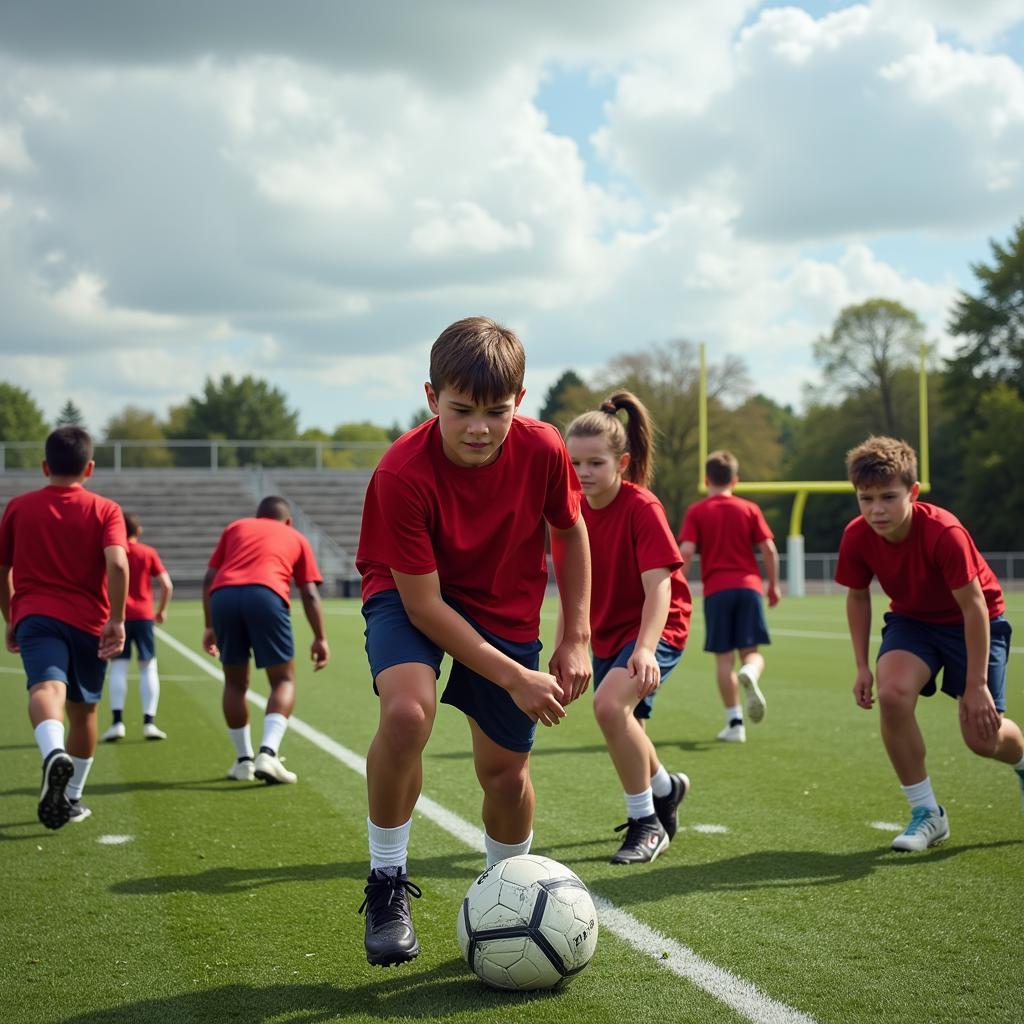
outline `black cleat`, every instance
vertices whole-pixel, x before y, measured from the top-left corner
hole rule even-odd
[[[61,748],[51,752],[44,762],[42,772],[42,783],[37,812],[39,820],[45,827],[54,830],[58,829],[67,823],[71,816],[71,805],[66,795],[66,789],[74,773],[74,767],[71,757]]]
[[[91,809],[82,804],[80,800],[69,800],[71,811],[69,818],[69,822],[82,822],[92,815]]]
[[[669,794],[663,797],[654,797],[655,812],[670,841],[675,837],[678,826],[677,810],[679,805],[689,792],[691,782],[685,773],[672,773],[670,777],[672,788]]]
[[[422,890],[409,880],[404,872],[390,874],[375,868],[370,874],[364,889],[365,898],[358,911],[366,914],[364,943],[368,962],[373,965],[389,966],[410,961],[419,955],[420,947],[413,928],[409,895],[420,899]]]
[[[620,848],[609,862],[613,864],[631,864],[652,862],[669,844],[669,838],[665,829],[655,815],[647,819],[631,819],[616,828],[615,832],[626,830],[626,836]]]

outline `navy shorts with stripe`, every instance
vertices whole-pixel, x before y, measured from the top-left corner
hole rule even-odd
[[[932,673],[920,695],[931,696],[937,691],[937,675],[942,671],[941,691],[954,698],[962,696],[965,690],[967,669],[967,652],[963,623],[935,624],[890,612],[885,614],[881,645],[877,657],[894,650],[910,651],[927,664]],[[1006,674],[1012,630],[1010,623],[1001,615],[990,621],[990,649],[988,665],[988,687],[996,707],[1001,713],[1006,711]]]
[[[720,591],[703,599],[706,630],[704,652],[723,653],[770,644],[761,592],[748,588],[734,588]]]
[[[252,650],[257,669],[289,662],[294,659],[294,641],[288,604],[282,597],[268,587],[255,585],[224,586],[213,591],[210,598],[212,624],[220,653],[220,661],[226,666],[246,663]]]
[[[461,663],[453,660],[447,683],[440,701],[455,707],[474,720],[486,736],[503,748],[518,752],[528,752],[532,749],[537,724],[517,706],[506,691]],[[395,589],[375,594],[363,605],[362,612],[366,622],[365,645],[373,680],[383,671],[400,664],[417,663],[428,665],[438,677],[445,652],[410,622],[399,594]],[[526,668],[537,671],[542,646],[539,640],[524,643],[506,640],[483,628],[452,602],[448,602],[490,644]]]
[[[124,649],[115,659],[130,659],[132,645],[134,644],[139,661],[148,661],[155,658],[154,620],[126,620],[125,625],[125,632],[126,636]]]
[[[593,687],[595,692],[609,671],[618,667],[625,668],[636,644],[636,639],[628,643],[614,656],[607,658],[592,657],[593,675]],[[655,650],[655,658],[661,672],[661,680],[662,684],[682,657],[683,649],[674,647],[660,638]],[[638,719],[649,719],[652,715],[654,699],[660,689],[660,685],[658,690],[639,701],[632,714]]]
[[[47,680],[62,680],[67,686],[67,700],[76,703],[97,704],[101,699],[107,662],[98,657],[99,637],[49,616],[33,615],[22,619],[18,622],[15,632],[27,678],[28,687]]]

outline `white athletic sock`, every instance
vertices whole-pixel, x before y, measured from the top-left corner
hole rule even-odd
[[[740,705],[725,707],[725,713],[726,725],[730,725],[734,720],[738,719],[742,721],[743,717],[742,707]]]
[[[634,794],[625,793],[625,799],[627,811],[627,817],[631,819],[638,819],[655,815],[652,787],[649,787],[640,793]]]
[[[156,717],[160,694],[160,686],[156,658],[145,661],[139,661],[140,679],[140,692],[143,714]]]
[[[651,782],[651,786],[654,797],[667,797],[672,791],[672,781],[670,775],[665,769],[663,765],[659,765],[657,772],[652,777]]]
[[[52,720],[45,720],[35,727],[34,733],[37,744],[44,760],[55,750],[64,749],[64,725],[62,721]]]
[[[275,755],[279,752],[280,746],[288,726],[288,718],[280,713],[270,713],[265,716],[263,736],[260,747],[267,747],[274,751]]]
[[[367,817],[369,840],[370,864],[372,870],[391,868],[402,869],[407,865],[408,844],[412,821],[411,817],[405,824],[391,828],[385,828],[376,825]]]
[[[72,777],[66,788],[66,794],[69,800],[77,800],[81,799],[86,780],[93,764],[93,758],[82,759],[72,755],[71,759],[75,768]]]
[[[926,776],[924,780],[916,784],[900,787],[909,802],[911,809],[925,807],[932,811],[937,813],[939,809],[932,787],[930,777]]]
[[[127,680],[130,662],[127,658],[112,659],[110,670],[109,685],[110,702],[112,710],[123,711],[126,703],[127,689]]]
[[[235,729],[229,727],[228,730],[229,735],[235,747],[238,758],[253,758],[253,749],[251,741],[250,726],[248,722],[245,726]]]
[[[504,859],[529,853],[533,838],[532,830],[523,842],[516,844],[505,844],[497,841],[485,833],[486,867],[490,867]]]

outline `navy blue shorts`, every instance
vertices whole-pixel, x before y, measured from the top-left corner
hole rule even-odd
[[[926,663],[932,674],[920,694],[927,697],[935,694],[937,674],[942,671],[941,691],[954,698],[962,696],[965,690],[967,665],[967,652],[963,624],[934,624],[890,612],[885,614],[878,658],[892,650],[910,651]],[[1006,711],[1006,673],[1012,630],[1010,623],[1001,615],[990,621],[990,649],[988,665],[988,687],[996,707],[1001,713]]]
[[[636,644],[635,640],[626,644],[617,655],[607,658],[592,657],[593,675],[593,687],[595,692],[609,671],[618,667],[625,668]],[[662,684],[682,657],[683,650],[672,646],[660,638],[654,653],[661,672]],[[637,719],[647,719],[651,717],[655,697],[659,691],[657,690],[638,702],[633,713]]]
[[[529,752],[533,745],[537,724],[519,708],[505,690],[454,659],[441,702],[455,707],[474,720],[486,736],[503,748],[518,752]],[[419,663],[430,666],[438,678],[444,651],[413,626],[409,620],[397,589],[375,594],[364,604],[362,610],[366,622],[365,645],[373,680],[384,670],[400,664]],[[537,671],[542,646],[539,640],[524,643],[506,640],[481,627],[453,603],[452,607],[489,643],[524,667]]]
[[[247,663],[252,649],[257,669],[289,662],[294,659],[294,642],[288,605],[276,592],[262,585],[224,586],[213,591],[210,597],[211,617],[222,665],[237,665]]]
[[[107,663],[98,657],[99,637],[48,616],[34,615],[25,617],[18,622],[15,632],[27,678],[28,687],[47,680],[61,680],[67,687],[67,700],[76,703],[93,704],[100,703]]]
[[[148,661],[155,658],[154,620],[126,620],[125,625],[126,640],[124,648],[121,654],[117,655],[115,659],[130,659],[132,643],[134,643],[139,661]]]
[[[703,599],[706,631],[703,651],[715,653],[726,653],[735,650],[751,648],[770,643],[762,597],[759,592],[748,588],[735,588],[718,592]]]

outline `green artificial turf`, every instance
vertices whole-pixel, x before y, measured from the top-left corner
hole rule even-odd
[[[165,744],[141,741],[136,670],[130,675],[126,740],[99,748],[85,795],[94,816],[53,833],[35,821],[39,758],[27,720],[19,659],[0,654],[0,839],[4,884],[0,933],[0,1020],[7,1022],[292,1022],[404,1020],[621,1022],[642,1015],[658,1021],[735,1022],[742,1016],[605,929],[592,966],[560,992],[512,995],[489,991],[464,967],[455,940],[455,917],[464,891],[482,867],[482,856],[417,813],[412,836],[410,874],[425,892],[413,909],[424,953],[412,964],[386,971],[366,965],[358,910],[367,869],[364,779],[293,731],[282,748],[301,781],[294,788],[232,783],[222,777],[235,756],[222,726],[217,682],[164,642],[159,648]],[[855,707],[841,596],[788,600],[769,614],[774,637],[763,685],[769,713],[740,746],[714,742],[723,720],[697,606],[690,649],[659,695],[650,731],[668,769],[688,772],[694,787],[681,808],[682,832],[652,867],[614,868],[606,862],[620,839],[611,830],[625,818],[621,793],[585,696],[558,728],[540,731],[532,764],[538,802],[535,851],[565,862],[605,899],[783,1004],[820,1021],[1012,1022],[1020,1020],[1024,989],[1019,928],[1024,888],[1024,819],[1015,779],[1008,768],[973,757],[960,742],[953,701],[938,695],[920,706],[933,782],[949,813],[952,833],[946,845],[915,856],[889,852],[891,833],[871,827],[876,820],[904,824],[907,810],[878,738],[877,715]],[[363,756],[378,715],[362,652],[362,622],[356,602],[327,602],[332,663],[316,676],[302,663],[296,716]],[[481,805],[463,718],[444,706],[425,756],[425,794],[476,826]],[[202,626],[197,602],[175,602],[166,629],[197,652]],[[1019,654],[1010,661],[1009,709],[1024,720]],[[1024,623],[1024,596],[1009,595],[1009,618]],[[310,640],[300,614],[295,628],[300,651]],[[263,713],[253,708],[255,742]]]

